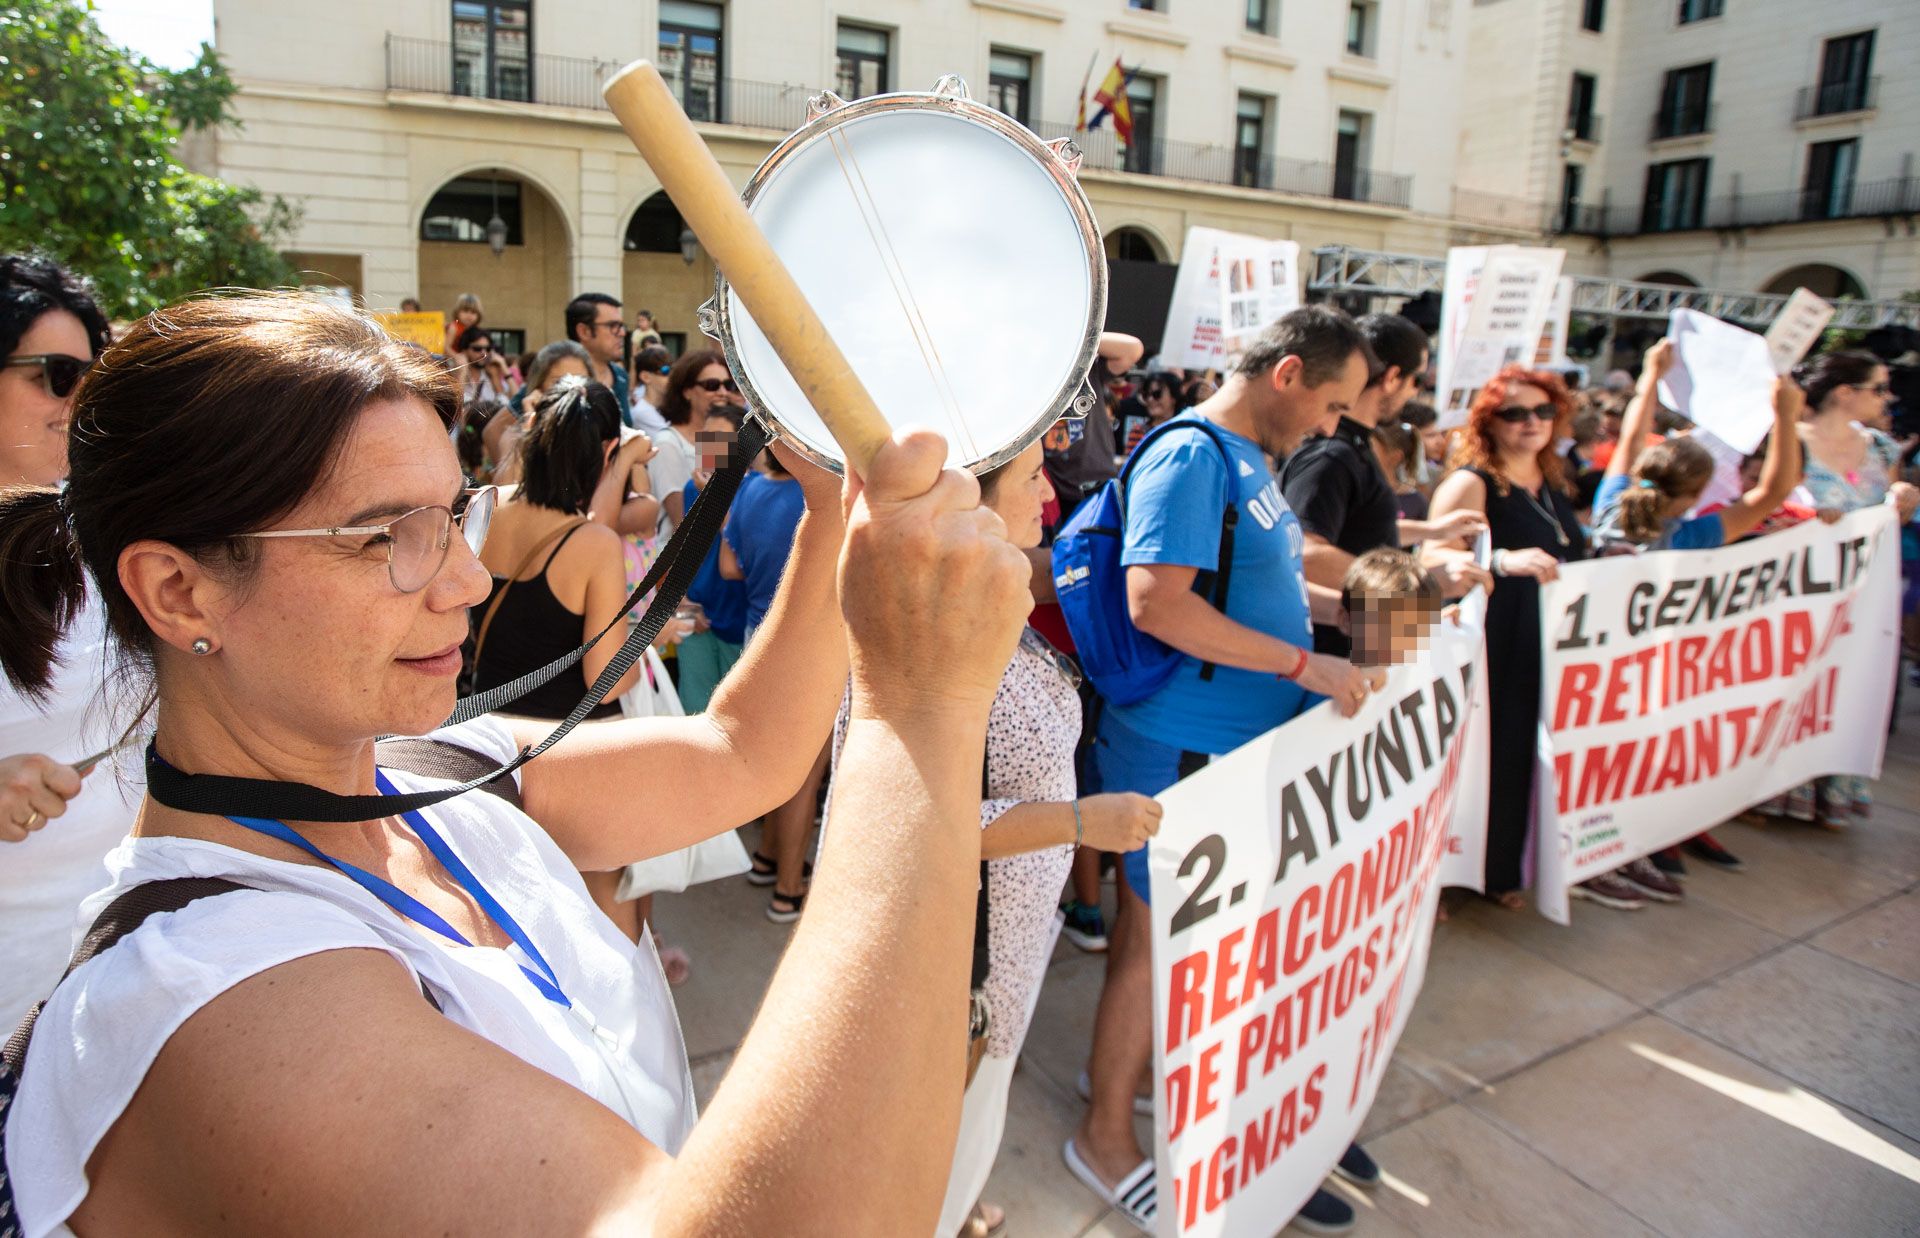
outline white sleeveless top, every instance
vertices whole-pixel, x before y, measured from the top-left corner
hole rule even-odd
[[[177,912],[155,915],[60,986],[39,1020],[7,1127],[5,1153],[25,1238],[69,1234],[65,1220],[87,1195],[86,1162],[127,1105],[168,1037],[194,1012],[238,982],[282,963],[330,949],[382,948],[427,985],[449,1019],[597,1099],[669,1154],[678,1154],[697,1116],[685,1049],[669,990],[650,937],[637,950],[597,908],[565,855],[535,822],[497,797],[475,791],[425,810],[433,824],[544,955],[574,1006],[572,1012],[543,997],[520,970],[521,950],[458,945],[412,923],[333,869],[270,859],[209,842],[167,837],[129,838],[107,857],[108,887],[86,900],[78,917],[83,930],[118,893],[143,882],[189,876],[220,877],[259,888],[203,898]],[[505,763],[517,750],[504,725],[484,718],[438,735]],[[445,782],[389,770],[399,792],[429,789]]]

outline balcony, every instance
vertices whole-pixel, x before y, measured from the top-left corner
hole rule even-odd
[[[1571,141],[1586,143],[1597,143],[1601,141],[1603,126],[1603,116],[1590,112],[1583,114],[1576,114],[1568,116],[1565,131]]]
[[[1713,131],[1714,108],[1711,104],[1678,108],[1663,108],[1653,116],[1649,141],[1657,141],[1707,135]]]
[[[1565,234],[1606,237],[1856,219],[1920,216],[1920,176],[1830,187],[1823,190],[1789,190],[1766,193],[1725,195],[1708,200],[1698,221],[1660,221],[1641,204],[1619,206],[1571,204],[1554,212],[1555,231]]]
[[[1151,140],[1128,152],[1110,127],[1076,134],[1071,124],[1039,122],[1032,127],[1044,139],[1071,137],[1081,146],[1084,168],[1176,178],[1407,209],[1411,201],[1411,176],[1346,165],[1252,155],[1230,146]],[[387,89],[605,111],[600,85],[622,66],[615,62],[549,55],[497,66],[490,80],[470,64],[458,64],[451,42],[387,35]],[[807,99],[818,91],[804,86],[717,78],[696,80],[681,88],[682,102],[694,120],[787,132],[805,123]]]
[[[1795,121],[1870,111],[1877,107],[1879,76],[1826,82],[1816,86],[1800,88],[1796,96]]]

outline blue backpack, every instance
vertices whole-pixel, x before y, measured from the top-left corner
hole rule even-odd
[[[1235,457],[1214,426],[1198,417],[1172,420],[1150,431],[1137,445],[1118,474],[1078,508],[1059,531],[1052,547],[1052,566],[1059,607],[1075,643],[1081,669],[1103,698],[1111,704],[1128,705],[1148,698],[1170,680],[1185,655],[1133,626],[1127,601],[1126,568],[1120,561],[1124,534],[1126,479],[1149,443],[1168,431],[1185,428],[1203,430],[1224,456],[1230,492],[1223,516],[1217,570],[1200,572],[1193,587],[1208,594],[1214,608],[1225,611],[1240,493]],[[1200,677],[1211,680],[1215,667],[1205,662]]]

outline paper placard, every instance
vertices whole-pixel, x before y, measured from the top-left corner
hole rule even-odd
[[[1785,375],[1793,369],[1817,341],[1835,312],[1834,306],[1801,286],[1796,289],[1764,337],[1776,374]]]
[[[373,315],[375,319],[389,335],[398,340],[416,344],[434,354],[442,353],[446,348],[445,333],[446,329],[445,314],[439,311],[412,313],[380,312]]]
[[[1668,335],[1674,346],[1674,365],[1658,385],[1660,401],[1742,453],[1751,453],[1763,442],[1773,426],[1772,391],[1776,373],[1767,342],[1757,334],[1684,307],[1672,312]]]
[[[1221,369],[1275,319],[1301,305],[1298,242],[1274,240],[1197,226],[1187,229],[1160,353],[1164,363],[1191,370]]]
[[[1532,364],[1555,296],[1565,255],[1563,250],[1537,247],[1501,246],[1449,250],[1442,325],[1443,352],[1440,370],[1440,425],[1450,428],[1464,423],[1468,406],[1481,387],[1508,364]]]

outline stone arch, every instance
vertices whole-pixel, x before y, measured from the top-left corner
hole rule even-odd
[[[1814,293],[1828,300],[1843,299],[1867,299],[1868,292],[1864,282],[1847,269],[1826,261],[1796,264],[1777,274],[1761,286],[1761,292],[1791,294],[1796,288],[1804,286]]]
[[[1138,261],[1168,262],[1172,247],[1152,228],[1141,224],[1128,224],[1115,227],[1106,234],[1103,244],[1107,258]]]
[[[708,340],[698,332],[697,307],[714,294],[716,267],[704,248],[695,248],[692,263],[683,257],[679,239],[686,224],[663,190],[645,196],[624,214],[621,236],[621,266],[623,293],[629,318],[640,309],[650,310],[666,347],[676,355],[688,348],[703,347]]]
[[[1661,269],[1639,276],[1636,282],[1688,288],[1697,288],[1702,287],[1700,282],[1687,274],[1673,269]]]
[[[564,198],[540,177],[512,165],[482,164],[460,169],[444,177],[416,203],[411,217],[418,256],[418,285],[422,308],[450,314],[456,297],[469,291],[479,296],[485,309],[485,324],[496,332],[496,344],[503,352],[530,351],[564,336],[564,309],[573,294],[573,259],[577,230],[565,209]],[[498,209],[509,224],[509,242],[500,255],[494,255],[484,237],[484,223],[495,206],[491,190],[497,184],[501,197]]]

